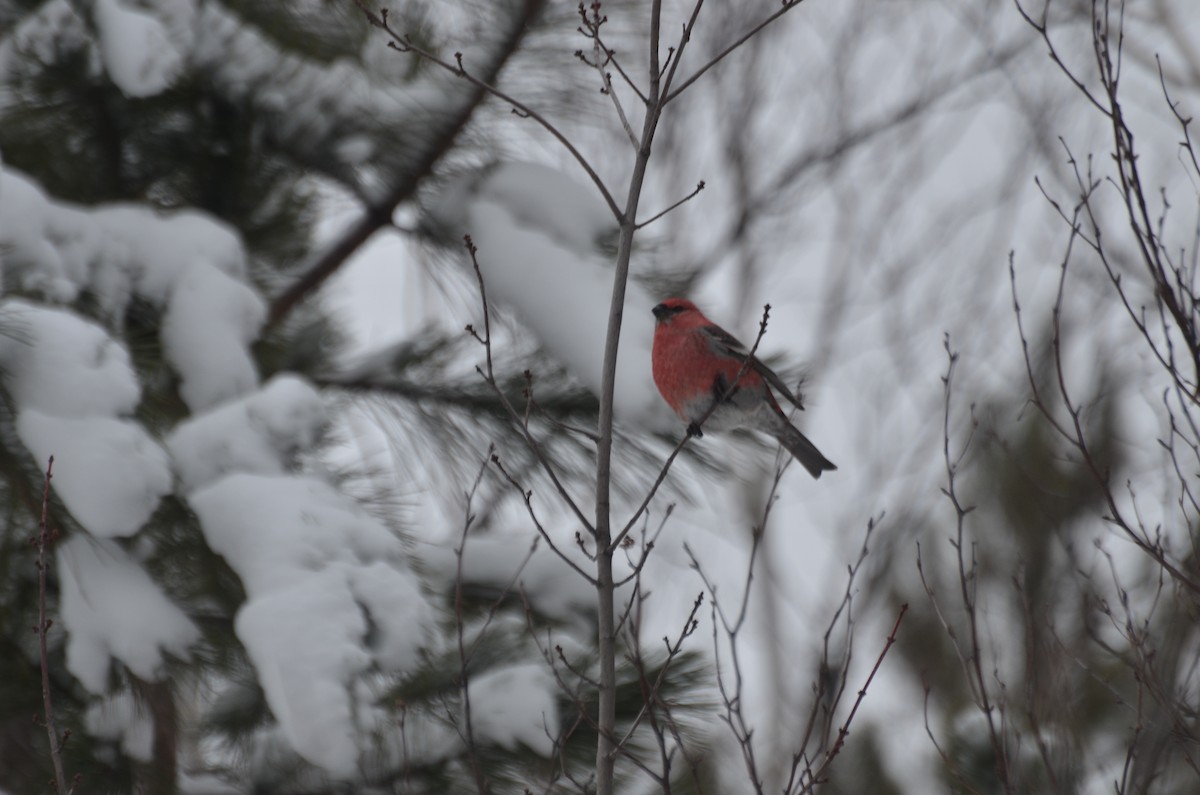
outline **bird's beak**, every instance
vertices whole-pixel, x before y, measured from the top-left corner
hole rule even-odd
[[[664,304],[660,303],[653,308],[652,312],[656,319],[661,320],[664,318],[667,313],[667,308]]]

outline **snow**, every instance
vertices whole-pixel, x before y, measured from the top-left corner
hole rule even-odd
[[[0,248],[5,250],[6,283],[11,288],[42,295],[53,303],[73,302],[83,290],[94,294],[102,318],[121,318],[131,297],[138,296],[163,310],[160,335],[168,361],[181,377],[183,397],[191,409],[201,409],[249,392],[258,382],[250,349],[265,316],[265,302],[247,282],[245,251],[230,227],[199,212],[156,213],[142,206],[115,204],[88,210],[50,200],[32,182],[10,170],[0,169],[0,195],[4,195],[5,211],[0,217]]]
[[[129,551],[112,539],[136,534],[175,486],[195,511],[206,539],[239,576],[248,595],[233,624],[253,663],[282,736],[297,754],[337,777],[353,777],[363,768],[362,749],[392,725],[375,704],[368,684],[378,673],[404,673],[418,666],[435,618],[400,538],[319,477],[295,474],[297,453],[317,445],[327,418],[318,392],[298,376],[282,375],[261,386],[251,349],[266,317],[266,304],[250,278],[246,252],[234,229],[198,211],[156,212],[142,205],[117,203],[85,207],[53,199],[28,177],[0,166],[2,286],[29,299],[0,301],[0,377],[14,404],[18,437],[38,462],[55,455],[55,493],[86,532],[72,533],[56,550],[68,669],[90,693],[105,694],[119,665],[145,680],[164,676],[166,654],[185,658],[201,634]],[[294,150],[335,155],[363,185],[412,157],[408,129],[426,136],[429,125],[471,99],[473,88],[433,70],[413,84],[380,83],[353,59],[318,64],[284,51],[221,5],[184,0],[98,0],[90,7],[92,32],[68,3],[51,0],[0,41],[0,71],[24,53],[54,53],[64,40],[80,43],[97,33],[97,46],[84,50],[90,74],[107,77],[128,97],[151,97],[171,87],[187,62],[235,100],[274,109],[271,135]],[[520,198],[529,177],[552,193],[558,178],[550,169],[496,169],[480,217],[493,220],[497,209],[510,213],[533,242],[546,244],[535,265],[548,268],[561,250],[594,272],[587,285],[608,291],[606,272],[593,250],[613,230],[605,208],[579,190],[549,197],[545,206]],[[480,740],[552,753],[544,726],[558,724],[552,677],[534,665],[482,674],[473,686]],[[134,416],[142,388],[128,349],[107,328],[122,328],[129,307],[145,308],[191,415],[158,442]],[[129,691],[119,691],[93,703],[84,717],[87,730],[141,761],[150,757],[152,726]],[[524,571],[535,602],[566,615],[587,602],[565,584],[573,576],[550,552],[539,552]],[[480,544],[470,565],[480,578],[512,573],[523,558]],[[453,753],[457,740],[443,726],[430,755]],[[380,126],[394,131],[395,146],[382,153],[373,148]],[[66,309],[84,298],[94,322]],[[567,304],[555,320],[573,317]]]
[[[121,690],[91,704],[84,715],[84,726],[87,733],[99,739],[119,743],[123,751],[135,760],[147,763],[153,760],[153,721],[139,705],[130,691]]]
[[[362,613],[345,583],[342,571],[328,570],[318,573],[310,572],[290,585],[250,598],[237,615],[235,629],[257,670],[269,705],[293,747],[306,759],[340,777],[351,777],[357,769],[356,737],[352,705],[346,690],[354,675],[369,668],[370,658],[362,646],[367,627]]]
[[[610,257],[597,245],[615,232],[615,223],[606,207],[595,198],[595,189],[581,184],[552,169],[528,163],[504,163],[452,183],[436,201],[431,212],[433,222],[456,240],[469,233],[478,249],[477,257],[490,301],[513,308],[542,343],[597,395],[600,389],[613,274]],[[654,326],[651,308],[659,302],[633,279],[627,287],[617,366],[617,385],[613,411],[622,420],[664,429],[676,424],[648,378]]]
[[[113,658],[147,679],[157,674],[164,650],[183,655],[198,633],[127,553],[105,538],[133,535],[172,489],[172,469],[200,519],[206,538],[240,576],[249,598],[234,622],[285,736],[299,754],[337,776],[351,776],[358,768],[357,754],[373,709],[360,685],[369,671],[407,671],[417,664],[432,617],[401,540],[331,486],[316,477],[290,475],[297,453],[316,445],[326,421],[316,389],[298,377],[281,374],[260,388],[251,350],[265,316],[265,304],[248,279],[245,251],[232,229],[198,212],[154,213],[143,207],[118,204],[85,209],[52,200],[24,176],[0,168],[5,211],[0,219],[5,285],[55,305],[73,302],[87,292],[102,322],[87,321],[67,310],[15,299],[0,303],[6,335],[0,338],[0,367],[17,411],[17,434],[38,461],[56,455],[54,489],[90,536],[78,535],[59,548],[69,669],[93,693],[105,691]],[[160,310],[159,333],[166,360],[179,377],[179,393],[194,414],[167,435],[168,452],[131,416],[140,401],[140,385],[127,350],[102,328],[107,319],[118,325],[135,297]]]
[[[257,385],[257,372],[249,350],[265,317],[264,303],[250,287],[203,263],[198,263],[187,270],[176,286],[162,324],[161,333],[166,356],[181,376],[181,396],[193,410],[212,406],[245,393]]]
[[[189,498],[211,548],[226,559],[244,583],[248,599],[237,616],[235,628],[257,670],[272,711],[297,753],[337,776],[350,777],[358,768],[359,729],[356,714],[370,706],[356,703],[353,683],[371,669],[404,670],[416,664],[427,637],[430,612],[399,539],[329,484],[312,477],[234,473],[196,491]]]
[[[90,35],[85,26],[83,19],[63,0],[41,3],[37,9],[24,14],[12,31],[4,31],[0,39],[0,79],[11,67],[10,61],[15,59],[17,53],[24,57],[31,57],[43,62],[53,62],[58,52],[81,50],[85,47]]]
[[[100,695],[107,689],[111,659],[120,662],[141,679],[156,680],[162,678],[165,652],[186,659],[190,646],[199,639],[199,630],[178,606],[174,605],[138,563],[113,541],[74,535],[57,547],[58,570],[61,586],[61,618],[68,635],[66,646],[66,666],[86,689]]]
[[[142,426],[133,421],[110,418],[74,418],[54,417],[32,409],[18,412],[16,425],[19,438],[41,466],[55,456],[53,487],[74,518],[93,535],[105,538],[133,535],[150,518],[162,497],[172,491],[168,456]]]
[[[170,87],[182,69],[184,59],[171,41],[164,26],[151,14],[127,6],[117,0],[95,0],[92,6],[92,14],[98,31],[101,56],[109,76],[122,92],[131,97],[150,97]]]
[[[410,670],[418,664],[420,644],[425,640],[425,627],[431,617],[425,595],[421,592],[417,578],[410,572],[398,569],[394,563],[379,560],[365,565],[358,569],[348,583],[356,602],[372,616],[373,622],[367,640],[373,658],[384,669],[398,671]]]
[[[511,586],[523,592],[537,613],[567,622],[594,613],[596,600],[594,589],[539,539],[530,555],[530,535],[498,533],[472,535],[463,549],[462,578],[465,583],[482,585],[500,590]],[[427,573],[450,589],[458,574],[458,560],[452,548],[443,546],[429,548],[422,557]],[[567,554],[577,554],[578,547],[564,543],[561,549]],[[576,562],[583,568],[591,564],[580,553]]]
[[[538,163],[517,163],[494,164],[479,187],[479,196],[505,205],[521,227],[540,229],[546,236],[556,240],[572,250],[583,253],[591,252],[598,244],[606,242],[615,244],[618,230],[612,213],[595,188],[572,180],[554,168]]]
[[[341,567],[352,575],[358,567],[383,559],[403,560],[405,552],[398,538],[354,502],[323,481],[311,476],[275,476],[235,473],[191,494],[188,500],[198,513],[211,548],[228,559],[251,593],[263,593],[304,580],[314,572],[329,567]]]
[[[341,160],[349,164],[356,165],[365,164],[375,153],[375,143],[366,135],[355,135],[348,137],[339,144],[336,150]]]
[[[197,770],[179,769],[177,773],[176,784],[176,790],[183,795],[242,795],[244,788],[239,786],[228,777],[219,773],[211,773]]]
[[[42,306],[18,299],[0,300],[0,318],[12,336],[0,336],[0,371],[10,396],[18,406],[34,407],[46,414],[67,417],[101,417],[132,413],[140,398],[140,387],[127,350],[111,338],[102,327],[71,312]]]
[[[522,744],[547,759],[554,754],[554,739],[559,733],[559,716],[556,698],[557,686],[553,674],[540,664],[528,663],[489,671],[470,679],[467,696],[470,700],[473,733],[478,742],[490,741],[510,751]]]
[[[101,537],[127,536],[136,532],[151,516],[162,497],[171,491],[171,477],[166,453],[138,422],[121,417],[132,412],[140,398],[140,389],[127,351],[97,325],[64,310],[42,307],[18,299],[0,301],[0,317],[9,333],[0,337],[0,378],[15,405],[17,435],[41,468],[52,455],[56,458],[54,488],[70,512],[90,532]]]
[[[181,422],[167,438],[166,445],[185,494],[210,483],[225,473],[236,471],[266,474],[283,474],[285,460],[296,450],[309,448],[315,443],[326,420],[320,396],[308,382],[297,376],[285,374],[274,377],[261,390]]]
[[[296,152],[301,161],[315,163],[339,161],[329,167],[331,174],[369,202],[387,193],[398,176],[406,173],[414,157],[422,156],[430,125],[453,119],[458,108],[473,101],[472,86],[438,70],[427,70],[416,79],[400,82],[384,77],[397,73],[394,57],[372,69],[371,56],[393,56],[376,37],[364,38],[362,58],[340,58],[327,63],[298,56],[295,51],[280,47],[271,36],[262,34],[222,3],[178,2],[166,17],[169,4],[163,6],[164,20],[175,37],[189,40],[188,56],[196,69],[206,74],[230,101],[255,107],[269,123],[271,135],[284,148]],[[373,151],[368,140],[379,140],[383,130],[394,145]],[[487,41],[476,41],[472,48],[486,48]]]

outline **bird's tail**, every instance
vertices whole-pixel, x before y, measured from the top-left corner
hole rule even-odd
[[[814,478],[819,478],[823,471],[838,469],[835,465],[824,456],[807,437],[787,421],[784,416],[779,415],[771,430],[773,435]]]

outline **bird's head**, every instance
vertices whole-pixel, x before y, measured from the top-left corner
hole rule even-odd
[[[691,312],[698,312],[697,308],[691,301],[681,298],[669,298],[654,307],[652,311],[654,315],[659,323],[667,322],[678,315]]]

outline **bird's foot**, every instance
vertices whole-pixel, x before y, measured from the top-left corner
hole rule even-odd
[[[690,422],[687,427],[687,435],[690,437],[702,437],[703,433],[699,424],[695,422]]]

